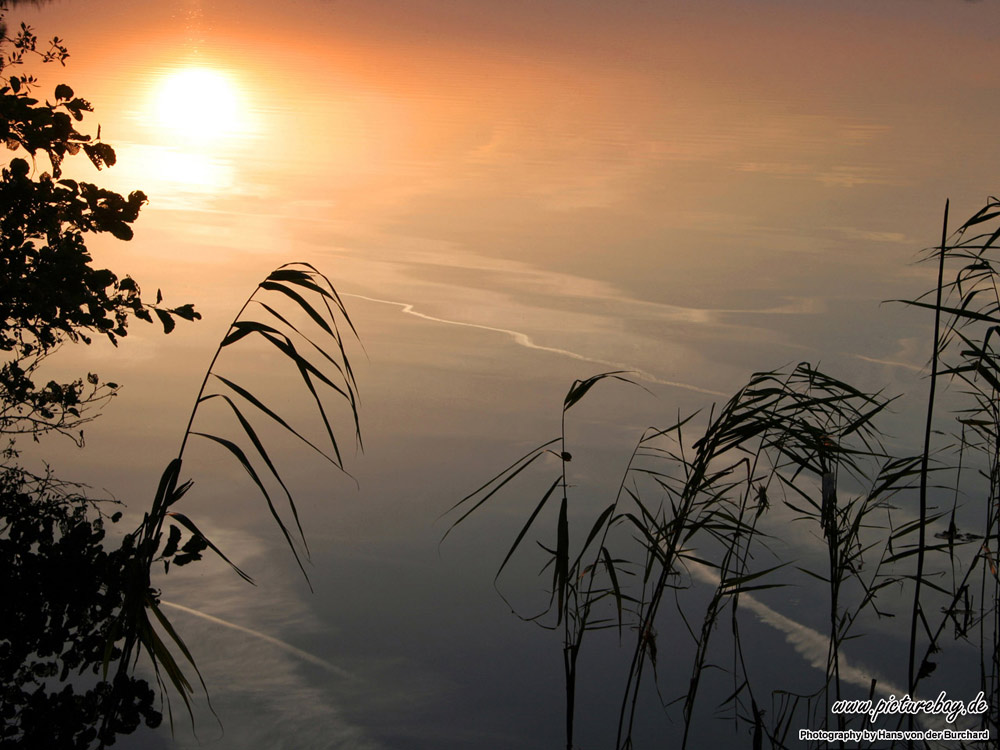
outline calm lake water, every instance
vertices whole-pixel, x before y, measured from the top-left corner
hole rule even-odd
[[[116,352],[104,345],[61,353],[65,373],[92,369],[126,387],[89,432],[85,451],[50,442],[39,449],[60,474],[107,490],[140,515],[178,444],[204,370],[235,312],[258,281],[281,262],[311,261],[342,291],[364,345],[351,350],[360,385],[364,453],[347,450],[348,479],[289,445],[276,452],[293,480],[312,554],[310,592],[243,471],[207,444],[189,449],[184,471],[196,481],[186,509],[259,583],[253,589],[212,561],[169,574],[159,585],[201,667],[222,727],[201,707],[194,736],[177,700],[176,728],[126,739],[123,747],[294,748],[553,748],[563,740],[560,636],[517,620],[492,588],[493,575],[545,482],[529,481],[440,544],[451,505],[534,445],[558,434],[562,399],[572,380],[612,369],[628,369],[652,393],[609,383],[573,416],[582,496],[606,497],[641,429],[724,399],[756,371],[808,360],[861,387],[915,395],[887,419],[894,445],[913,447],[927,346],[928,317],[881,301],[919,295],[932,281],[917,252],[938,239],[945,198],[961,221],[997,189],[1000,154],[1000,6],[988,1],[603,3],[595,2],[320,2],[63,2],[12,12],[71,48],[66,70],[40,70],[47,87],[64,81],[96,105],[91,122],[118,151],[118,167],[89,178],[122,192],[140,188],[150,196],[132,243],[94,242],[96,260],[163,293],[167,302],[193,302],[205,319],[164,336],[140,324]],[[820,684],[802,635],[822,626],[815,595],[797,587],[746,611],[750,629],[773,657],[760,669],[797,672],[802,686]],[[586,748],[612,745],[625,652],[609,637],[586,660],[578,745]],[[307,420],[309,407],[289,373],[255,350],[224,362],[233,377],[249,378]],[[905,683],[900,626],[873,624],[859,666],[889,682]],[[681,634],[661,635],[660,673],[688,675],[691,654]],[[544,583],[527,568],[503,582],[504,592],[530,609],[544,600]],[[653,718],[642,728],[644,739],[677,736],[679,724]],[[200,425],[224,430],[223,415],[206,412]],[[815,538],[785,540],[814,556]]]

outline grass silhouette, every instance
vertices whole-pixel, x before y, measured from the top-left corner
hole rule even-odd
[[[632,748],[648,693],[665,706],[680,705],[680,747],[692,746],[705,677],[725,662],[732,688],[719,706],[753,748],[798,746],[795,728],[872,728],[866,716],[830,715],[829,707],[848,694],[859,698],[856,672],[845,682],[844,644],[863,635],[864,624],[891,617],[906,618],[908,657],[902,670],[910,695],[930,695],[953,686],[935,679],[935,668],[950,642],[970,641],[980,653],[976,679],[959,687],[986,695],[988,711],[974,718],[979,727],[997,733],[1000,642],[997,509],[1000,492],[1000,289],[997,264],[1000,247],[1000,203],[993,198],[951,234],[946,207],[941,244],[925,253],[938,267],[937,286],[908,305],[934,311],[923,450],[897,457],[887,452],[877,418],[895,399],[863,392],[810,364],[757,373],[726,403],[644,432],[635,443],[615,495],[596,508],[576,496],[567,421],[571,411],[601,380],[629,380],[626,372],[603,373],[573,384],[563,402],[560,434],[532,449],[454,506],[451,531],[486,504],[517,493],[512,482],[536,481],[541,490],[496,572],[496,584],[513,559],[540,548],[548,603],[543,612],[519,616],[561,633],[565,695],[566,748],[573,749],[582,650],[589,633],[612,628],[627,646],[616,723],[616,748]],[[791,585],[799,579],[824,592],[827,654],[822,678],[811,692],[758,684],[740,616],[740,597]],[[677,601],[672,626],[690,637],[690,672],[657,673],[668,600]],[[781,537],[793,527],[769,522],[777,507],[822,544],[821,563],[797,558]],[[693,605],[680,597],[697,580],[714,588]],[[912,716],[883,716],[881,726],[916,726]],[[942,389],[947,394],[949,430],[941,426]],[[728,619],[731,635],[720,640],[719,624]],[[872,679],[867,697],[884,690]]]

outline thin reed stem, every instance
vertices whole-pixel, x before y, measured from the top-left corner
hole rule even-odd
[[[918,620],[921,615],[920,598],[926,552],[927,498],[930,448],[940,352],[940,334],[944,268],[947,245],[948,216],[950,201],[946,200],[941,239],[935,307],[935,316],[930,380],[920,473],[918,542],[916,574],[911,617],[908,669],[908,685],[911,695],[915,689],[919,674],[916,670],[915,658]],[[912,729],[913,719],[911,715],[909,722]]]
[[[204,394],[205,389],[224,346],[226,339],[233,330],[236,323],[247,309],[260,287],[259,284],[246,300],[230,324],[225,335],[221,340],[206,371],[195,400],[185,429],[183,433],[182,441],[177,456],[178,460],[182,459],[187,441],[191,434],[193,423]]]

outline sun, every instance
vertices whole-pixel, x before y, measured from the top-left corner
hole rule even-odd
[[[163,127],[182,137],[199,141],[215,140],[241,132],[245,125],[245,109],[242,104],[238,86],[231,77],[221,71],[205,68],[186,68],[171,73],[163,79],[156,96],[156,121]]]

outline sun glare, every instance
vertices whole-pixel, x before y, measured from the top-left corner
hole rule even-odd
[[[212,140],[235,134],[245,129],[245,114],[236,84],[224,73],[206,68],[188,68],[172,73],[165,78],[159,88],[156,103],[157,119],[161,126],[187,138],[198,140]]]

